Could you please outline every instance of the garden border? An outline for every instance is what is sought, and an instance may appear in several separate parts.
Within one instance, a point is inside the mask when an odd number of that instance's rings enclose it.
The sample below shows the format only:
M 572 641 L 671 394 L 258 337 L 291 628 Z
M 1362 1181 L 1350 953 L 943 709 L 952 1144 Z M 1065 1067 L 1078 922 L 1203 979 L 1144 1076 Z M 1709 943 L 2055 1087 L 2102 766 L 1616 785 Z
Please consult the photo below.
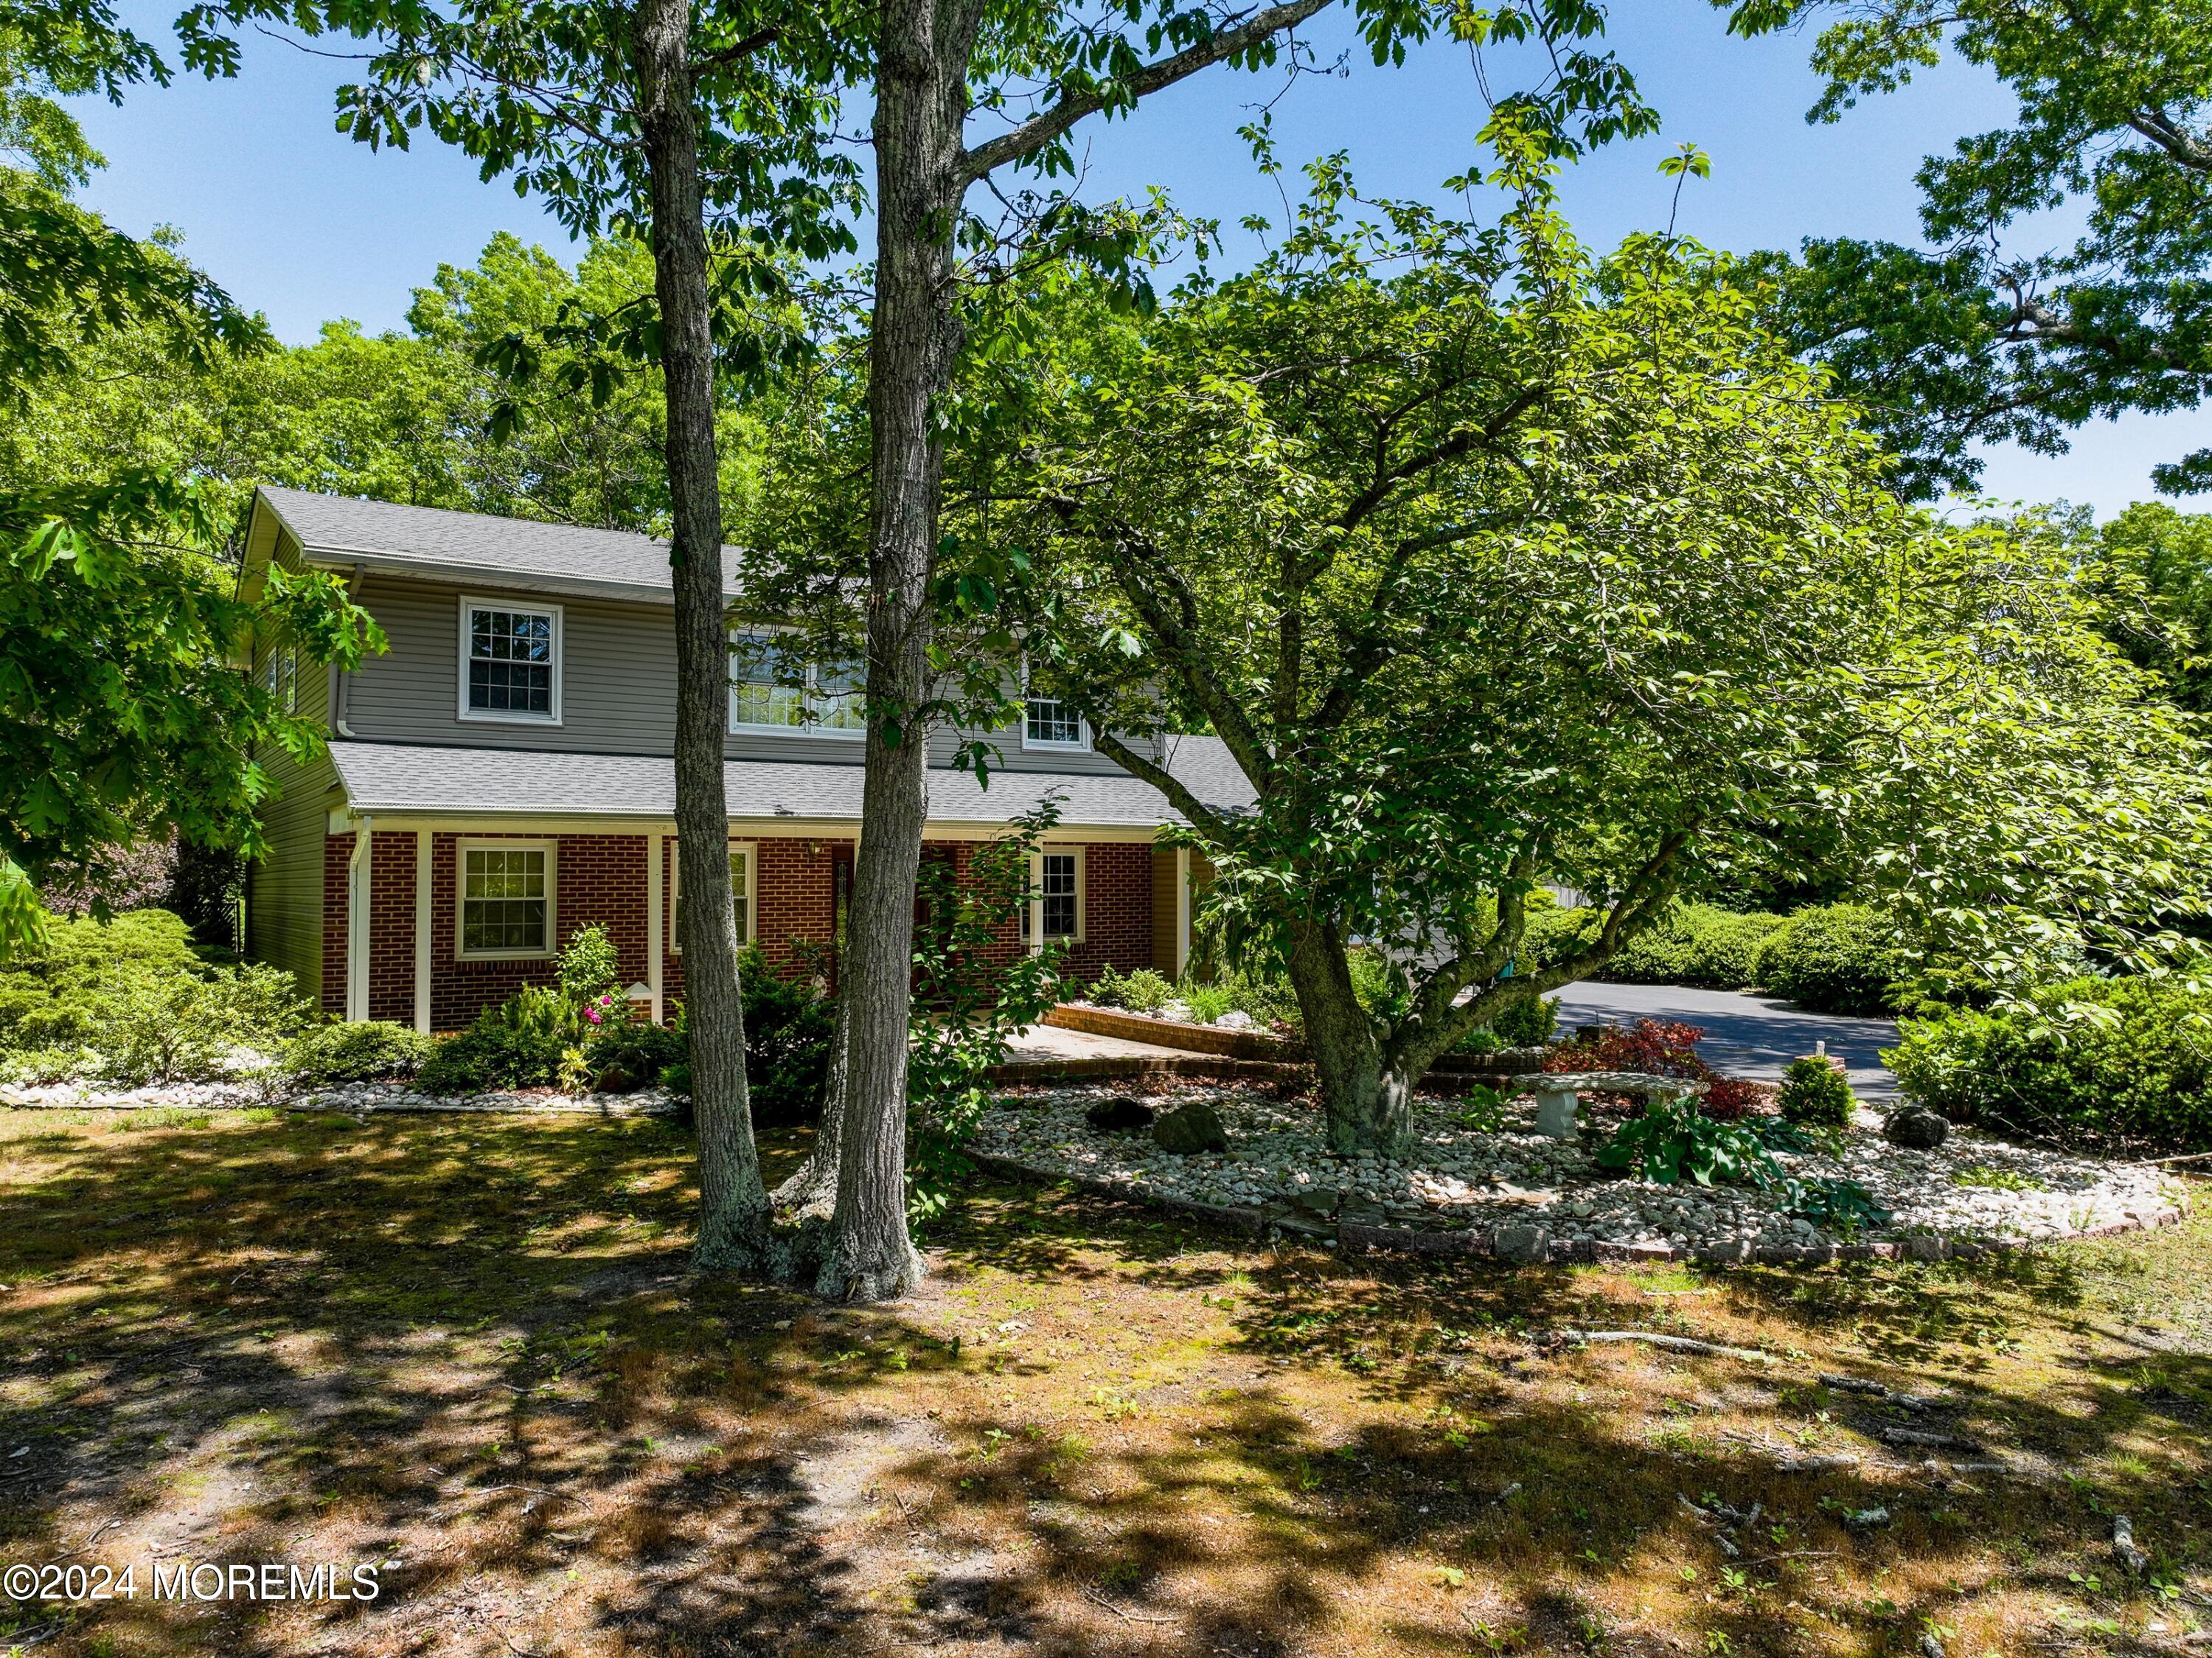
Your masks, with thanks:
M 1656 1243 L 1616 1244 L 1593 1240 L 1553 1240 L 1547 1229 L 1535 1224 L 1429 1231 L 1346 1222 L 1330 1222 L 1240 1205 L 1221 1205 L 1176 1197 L 1145 1187 L 1040 1167 L 970 1149 L 966 1155 L 984 1170 L 1025 1180 L 1069 1185 L 1097 1195 L 1141 1202 L 1213 1222 L 1255 1238 L 1284 1233 L 1337 1242 L 1345 1248 L 1420 1256 L 1487 1258 L 1518 1265 L 1655 1263 L 1726 1265 L 1814 1265 L 1849 1260 L 1974 1259 L 2020 1253 L 2057 1243 L 2093 1240 L 2178 1224 L 2185 1217 L 2185 1206 L 2162 1210 L 2145 1220 L 2130 1220 L 2035 1240 L 1965 1239 L 1930 1234 L 1872 1243 L 1755 1247 L 1746 1241 L 1729 1247 L 1699 1248 Z

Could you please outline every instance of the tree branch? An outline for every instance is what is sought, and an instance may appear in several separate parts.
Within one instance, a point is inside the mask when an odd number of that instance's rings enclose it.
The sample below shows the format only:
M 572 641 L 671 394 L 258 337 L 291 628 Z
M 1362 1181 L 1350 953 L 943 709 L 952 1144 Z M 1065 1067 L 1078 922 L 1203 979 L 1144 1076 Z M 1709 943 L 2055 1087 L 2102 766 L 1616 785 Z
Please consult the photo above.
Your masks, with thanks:
M 1325 9 L 1334 0 L 1291 0 L 1254 15 L 1240 24 L 1103 88 L 1076 90 L 1063 88 L 1060 102 L 1007 133 L 965 150 L 961 175 L 963 182 L 974 182 L 1007 163 L 1026 158 L 1062 135 L 1080 120 L 1115 103 L 1135 101 L 1214 64 L 1245 52 Z
M 1120 765 L 1125 771 L 1159 790 L 1193 826 L 1219 844 L 1227 841 L 1226 826 L 1218 814 L 1198 800 L 1188 787 L 1164 767 L 1138 754 L 1111 733 L 1096 733 L 1093 738 L 1094 747 Z

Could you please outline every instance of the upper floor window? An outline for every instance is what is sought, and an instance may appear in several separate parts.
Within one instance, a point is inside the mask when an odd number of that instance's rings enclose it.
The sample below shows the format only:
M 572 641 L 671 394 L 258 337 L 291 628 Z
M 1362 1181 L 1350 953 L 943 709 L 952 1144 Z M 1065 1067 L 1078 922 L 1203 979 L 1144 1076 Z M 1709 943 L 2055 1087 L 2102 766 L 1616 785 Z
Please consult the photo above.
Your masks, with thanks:
M 1026 690 L 1023 743 L 1025 748 L 1087 749 L 1091 745 L 1088 726 L 1071 703 L 1030 687 Z
M 283 712 L 296 712 L 298 709 L 299 649 L 295 643 L 285 643 L 272 646 L 263 670 L 263 681 L 265 688 Z
M 459 710 L 460 718 L 560 723 L 562 695 L 562 611 L 559 606 L 523 605 L 504 600 L 463 600 L 461 606 L 461 676 Z
M 788 731 L 799 728 L 827 735 L 860 736 L 865 733 L 864 695 L 858 667 L 841 668 L 811 663 L 796 668 L 771 633 L 732 634 L 731 722 L 733 729 Z

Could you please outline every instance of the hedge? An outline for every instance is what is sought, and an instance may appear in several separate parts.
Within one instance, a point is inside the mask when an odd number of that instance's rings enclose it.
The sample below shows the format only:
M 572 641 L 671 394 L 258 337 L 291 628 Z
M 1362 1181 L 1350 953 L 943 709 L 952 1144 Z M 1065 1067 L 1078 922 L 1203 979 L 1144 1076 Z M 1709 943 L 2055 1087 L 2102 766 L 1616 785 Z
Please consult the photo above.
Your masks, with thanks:
M 1758 961 L 1762 947 L 1787 921 L 1783 916 L 1763 912 L 1737 912 L 1706 905 L 1686 905 L 1660 925 L 1632 939 L 1626 948 L 1607 963 L 1597 977 L 1611 982 L 1686 985 L 1729 991 L 1743 990 L 1758 983 Z
M 1884 1054 L 1906 1094 L 1954 1121 L 2085 1147 L 2194 1151 L 2212 1149 L 2212 999 L 2164 979 L 2078 979 L 2037 991 L 2023 1003 L 1990 1011 L 1954 1010 L 1935 1019 L 1904 1021 L 1900 1046 Z

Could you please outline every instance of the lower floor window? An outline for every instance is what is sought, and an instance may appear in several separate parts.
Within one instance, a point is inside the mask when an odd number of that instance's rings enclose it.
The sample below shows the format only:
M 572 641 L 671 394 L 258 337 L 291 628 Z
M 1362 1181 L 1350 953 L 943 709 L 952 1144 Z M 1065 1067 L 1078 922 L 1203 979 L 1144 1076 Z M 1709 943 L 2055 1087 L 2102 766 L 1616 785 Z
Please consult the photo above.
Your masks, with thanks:
M 1077 940 L 1080 936 L 1080 890 L 1078 853 L 1046 851 L 1038 855 L 1036 862 L 1037 904 L 1034 905 L 1043 940 Z M 1031 936 L 1031 908 L 1024 905 L 1021 926 L 1024 938 Z
M 753 942 L 751 878 L 753 848 L 750 845 L 732 845 L 728 852 L 733 916 L 737 937 L 740 947 Z M 671 884 L 672 924 L 670 936 L 676 951 L 681 953 L 680 856 L 676 860 Z
M 552 933 L 552 850 L 547 846 L 469 846 L 461 849 L 459 906 L 459 951 L 462 955 L 517 956 L 549 954 Z

